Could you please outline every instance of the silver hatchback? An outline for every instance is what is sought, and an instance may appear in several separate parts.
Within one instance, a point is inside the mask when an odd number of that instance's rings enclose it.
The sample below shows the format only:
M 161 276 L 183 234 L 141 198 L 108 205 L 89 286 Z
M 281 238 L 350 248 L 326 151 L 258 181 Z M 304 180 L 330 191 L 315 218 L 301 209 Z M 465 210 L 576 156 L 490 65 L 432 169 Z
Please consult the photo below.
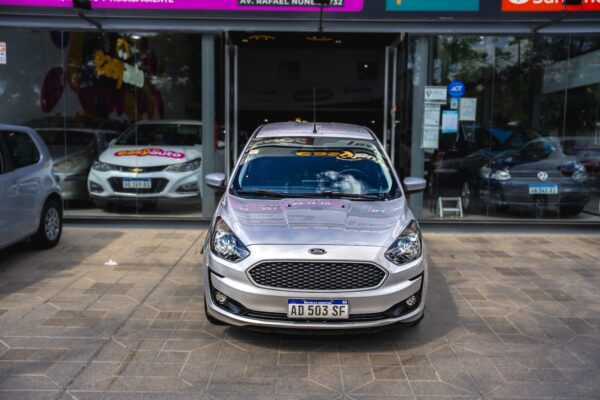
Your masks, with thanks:
M 57 245 L 60 239 L 62 231 L 62 224 L 63 202 L 58 184 L 54 176 L 52 159 L 46 146 L 36 131 L 28 128 L 0 124 L 0 249 L 30 237 L 34 246 L 43 249 L 51 248 Z
M 226 184 L 224 175 L 218 173 L 206 175 L 207 185 L 225 190 L 214 217 L 204 248 L 205 282 L 205 309 L 208 320 L 215 323 L 280 329 L 329 330 L 374 328 L 396 323 L 416 324 L 423 318 L 427 284 L 427 261 L 425 247 L 417 221 L 408 206 L 405 193 L 422 191 L 427 183 L 422 178 L 406 178 L 402 186 L 375 134 L 366 128 L 347 124 L 276 123 L 263 126 L 254 133 L 233 171 L 231 181 Z

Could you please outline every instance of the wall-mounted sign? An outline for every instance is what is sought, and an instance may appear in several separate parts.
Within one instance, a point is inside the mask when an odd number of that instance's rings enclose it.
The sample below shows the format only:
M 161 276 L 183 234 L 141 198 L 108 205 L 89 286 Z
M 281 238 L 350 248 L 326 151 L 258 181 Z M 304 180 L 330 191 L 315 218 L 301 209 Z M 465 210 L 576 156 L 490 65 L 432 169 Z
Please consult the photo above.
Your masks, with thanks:
M 426 86 L 424 89 L 424 103 L 447 104 L 447 88 L 444 86 Z
M 502 0 L 502 12 L 551 12 L 574 11 L 572 12 L 581 11 L 600 11 L 600 1 L 596 0 L 583 0 L 581 6 L 567 6 L 563 5 L 563 0 Z
M 6 44 L 5 42 L 0 42 L 0 64 L 4 64 L 3 65 L 7 63 Z
M 463 82 L 459 80 L 456 80 L 451 82 L 448 86 L 448 95 L 453 98 L 459 98 L 463 96 L 464 95 L 466 91 L 466 87 Z
M 386 0 L 386 9 L 389 11 L 479 11 L 480 5 L 480 0 Z
M 269 11 L 295 11 L 318 12 L 322 9 L 312 0 L 145 0 L 91 0 L 92 9 L 137 9 L 206 10 Z M 59 7 L 72 7 L 72 0 L 0 0 L 0 4 L 5 5 Z M 364 5 L 364 0 L 331 0 L 331 5 L 324 8 L 326 12 L 358 12 L 362 10 Z

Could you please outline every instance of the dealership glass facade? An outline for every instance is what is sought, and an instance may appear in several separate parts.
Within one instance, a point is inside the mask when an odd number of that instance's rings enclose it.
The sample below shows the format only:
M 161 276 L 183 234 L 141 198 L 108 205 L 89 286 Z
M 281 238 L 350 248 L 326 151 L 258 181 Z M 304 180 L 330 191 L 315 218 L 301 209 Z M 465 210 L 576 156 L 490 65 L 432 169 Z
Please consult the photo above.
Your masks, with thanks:
M 7 43 L 6 64 L 0 66 L 0 120 L 4 123 L 26 125 L 37 129 L 48 146 L 54 160 L 54 168 L 66 201 L 67 215 L 90 216 L 182 215 L 202 216 L 202 204 L 200 194 L 202 187 L 202 90 L 201 85 L 202 35 L 153 33 L 96 33 L 0 28 L 0 41 Z M 224 142 L 222 129 L 215 132 L 215 159 L 213 169 L 223 171 Z M 173 167 L 184 161 L 186 166 Z M 117 139 L 125 131 L 123 138 Z
M 424 197 L 422 214 L 423 218 L 452 219 L 462 214 L 465 219 L 510 219 L 537 218 L 584 221 L 598 219 L 600 184 L 600 38 L 575 36 L 438 36 L 430 39 L 428 86 L 441 89 L 463 88 L 464 94 L 453 99 L 450 95 L 440 101 L 424 97 L 423 123 L 419 126 L 423 131 L 424 170 L 430 184 Z M 412 42 L 412 60 L 416 59 L 417 39 Z
M 394 130 L 382 121 L 386 85 L 387 63 L 385 49 L 398 35 L 373 38 L 362 35 L 285 35 L 271 34 L 280 45 L 264 44 L 266 36 L 258 36 L 257 43 L 244 44 L 251 35 L 241 33 L 233 38 L 239 46 L 239 107 L 239 148 L 260 122 L 278 120 L 311 119 L 312 87 L 316 88 L 320 120 L 339 120 L 369 126 L 381 139 L 388 136 L 387 148 L 394 153 L 395 166 L 401 176 L 424 175 L 429 183 L 425 194 L 410 199 L 422 219 L 449 220 L 490 220 L 531 219 L 590 221 L 600 218 L 600 36 L 433 36 L 405 35 L 393 45 L 399 50 L 387 54 L 397 56 L 395 98 L 390 101 Z M 6 65 L 0 65 L 0 122 L 35 127 L 49 145 L 67 202 L 68 216 L 212 217 L 212 209 L 202 209 L 203 172 L 224 171 L 227 151 L 234 155 L 231 135 L 226 137 L 222 93 L 225 85 L 221 40 L 224 35 L 217 35 L 213 62 L 216 93 L 207 98 L 202 83 L 204 35 L 188 33 L 102 33 L 0 28 L 0 42 L 6 43 Z M 202 110 L 207 101 L 215 103 L 215 130 L 206 147 Z M 452 98 L 447 88 L 459 88 Z M 285 49 L 301 40 L 300 47 Z M 326 60 L 319 65 L 310 60 Z

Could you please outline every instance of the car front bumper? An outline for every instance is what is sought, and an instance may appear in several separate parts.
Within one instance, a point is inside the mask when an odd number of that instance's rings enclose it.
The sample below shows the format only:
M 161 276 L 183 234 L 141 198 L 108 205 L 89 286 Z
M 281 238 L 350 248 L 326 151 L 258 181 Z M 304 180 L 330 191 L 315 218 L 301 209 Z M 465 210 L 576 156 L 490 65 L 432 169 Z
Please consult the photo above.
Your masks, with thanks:
M 549 207 L 564 206 L 583 206 L 589 202 L 590 198 L 590 191 L 588 183 L 577 183 L 569 179 L 551 180 L 544 182 L 534 179 L 513 179 L 506 181 L 498 181 L 494 180 L 484 181 L 482 185 L 481 195 L 483 200 L 491 205 L 498 206 L 534 206 L 539 207 L 545 205 Z M 558 189 L 558 194 L 529 194 L 529 185 L 541 184 L 540 183 L 557 185 Z
M 225 261 L 217 257 L 207 248 L 205 254 L 205 274 L 204 278 L 205 298 L 208 314 L 214 318 L 231 325 L 240 326 L 249 326 L 274 329 L 327 330 L 346 330 L 376 328 L 398 323 L 410 323 L 419 320 L 424 314 L 427 286 L 427 261 L 424 249 L 422 258 L 402 266 L 396 266 L 385 259 L 384 254 L 386 249 L 377 247 L 345 246 L 324 246 L 327 250 L 327 257 L 309 255 L 308 250 L 315 246 L 296 245 L 294 246 L 250 246 L 251 256 L 237 264 Z M 247 274 L 248 270 L 261 262 L 282 260 L 304 262 L 354 262 L 375 264 L 386 270 L 387 276 L 379 286 L 373 289 L 350 291 L 301 291 L 259 287 L 252 282 Z M 321 300 L 348 300 L 350 309 L 350 319 L 332 321 L 287 319 L 288 299 Z M 214 298 L 215 290 L 224 294 L 236 305 L 234 313 L 230 308 L 219 305 Z M 418 304 L 411 309 L 403 306 L 405 300 L 416 294 L 419 300 Z
M 177 173 L 165 171 L 153 172 L 137 174 L 128 172 L 112 171 L 103 172 L 92 169 L 89 174 L 87 186 L 91 197 L 95 199 L 107 200 L 148 199 L 181 199 L 201 196 L 202 192 L 202 168 L 194 171 L 183 173 Z M 124 189 L 118 185 L 125 178 L 150 179 L 153 187 L 149 190 Z M 182 186 L 191 184 L 196 184 L 196 190 L 192 190 L 182 191 Z M 99 186 L 102 190 L 95 190 L 92 186 L 92 182 Z

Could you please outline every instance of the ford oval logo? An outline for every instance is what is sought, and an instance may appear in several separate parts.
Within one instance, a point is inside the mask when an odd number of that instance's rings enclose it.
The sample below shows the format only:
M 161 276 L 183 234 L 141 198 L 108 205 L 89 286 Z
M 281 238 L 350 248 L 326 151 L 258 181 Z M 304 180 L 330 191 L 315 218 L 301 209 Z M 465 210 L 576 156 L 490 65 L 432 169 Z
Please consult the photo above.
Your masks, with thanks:
M 311 248 L 313 249 L 309 249 L 309 253 L 313 255 L 323 255 L 327 253 L 327 251 L 323 249 L 319 248 Z

